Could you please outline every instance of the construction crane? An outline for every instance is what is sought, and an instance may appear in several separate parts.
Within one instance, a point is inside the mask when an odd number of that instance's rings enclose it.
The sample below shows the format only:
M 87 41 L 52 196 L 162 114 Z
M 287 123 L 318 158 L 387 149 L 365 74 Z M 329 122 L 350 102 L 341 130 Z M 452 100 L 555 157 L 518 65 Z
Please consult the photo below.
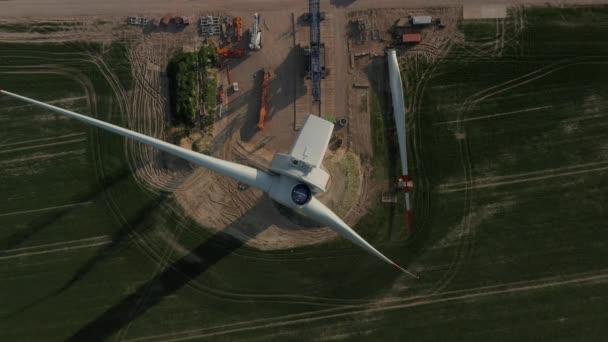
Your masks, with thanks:
M 320 102 L 321 98 L 321 85 L 322 73 L 320 57 L 321 53 L 320 20 L 321 22 L 320 4 L 320 0 L 309 0 L 310 35 L 310 47 L 311 53 L 310 64 L 311 62 L 310 70 L 310 74 L 312 82 L 312 94 L 314 102 Z
M 264 125 L 267 112 L 268 96 L 268 89 L 271 77 L 270 72 L 264 72 L 264 75 L 262 83 L 261 105 L 259 115 L 258 130 L 264 130 Z
M 235 18 L 235 25 L 236 39 L 237 41 L 241 41 L 242 39 L 242 19 L 240 16 Z

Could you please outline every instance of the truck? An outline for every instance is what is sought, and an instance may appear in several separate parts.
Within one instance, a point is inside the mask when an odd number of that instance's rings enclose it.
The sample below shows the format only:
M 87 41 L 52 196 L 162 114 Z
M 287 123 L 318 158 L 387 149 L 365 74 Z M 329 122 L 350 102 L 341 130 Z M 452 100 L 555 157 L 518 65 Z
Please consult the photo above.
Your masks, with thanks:
M 252 50 L 259 50 L 261 47 L 262 33 L 260 27 L 260 17 L 258 13 L 255 13 L 253 17 L 254 20 L 253 23 L 250 35 L 250 41 L 249 48 Z

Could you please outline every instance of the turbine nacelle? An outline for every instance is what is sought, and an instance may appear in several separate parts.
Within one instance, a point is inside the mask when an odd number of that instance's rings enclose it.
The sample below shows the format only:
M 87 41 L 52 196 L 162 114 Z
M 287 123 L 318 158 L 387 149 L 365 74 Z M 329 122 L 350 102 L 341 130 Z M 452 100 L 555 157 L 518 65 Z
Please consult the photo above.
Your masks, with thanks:
M 270 170 L 273 173 L 289 177 L 294 179 L 309 186 L 313 193 L 318 193 L 325 192 L 327 184 L 330 178 L 329 174 L 320 168 L 332 135 L 334 126 L 333 124 L 321 118 L 311 115 L 309 115 L 294 144 L 289 154 L 284 154 L 278 153 L 274 155 L 271 165 Z
M 297 179 L 282 175 L 277 175 L 275 177 L 270 190 L 268 194 L 271 199 L 285 206 L 296 210 L 310 202 L 310 201 L 313 196 L 313 192 L 311 188 L 308 184 L 304 183 Z
M 299 182 L 307 184 L 315 194 L 325 192 L 330 178 L 329 174 L 320 168 L 316 166 L 295 158 L 291 155 L 277 153 L 274 155 L 269 172 L 298 180 Z

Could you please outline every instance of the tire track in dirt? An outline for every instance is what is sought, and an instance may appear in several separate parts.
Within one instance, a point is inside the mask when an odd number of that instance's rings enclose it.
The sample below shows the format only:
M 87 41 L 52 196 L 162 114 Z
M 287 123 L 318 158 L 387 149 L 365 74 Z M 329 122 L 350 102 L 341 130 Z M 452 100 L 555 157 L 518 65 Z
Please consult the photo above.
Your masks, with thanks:
M 165 140 L 165 121 L 167 117 L 166 112 L 168 105 L 161 86 L 161 70 L 165 70 L 170 53 L 177 48 L 169 49 L 156 39 L 147 39 L 134 45 L 129 50 L 129 60 L 131 61 L 133 77 L 135 81 L 129 118 L 129 126 L 141 133 Z M 130 142 L 131 151 L 130 155 L 141 184 L 153 191 L 175 192 L 182 184 L 193 172 L 193 168 L 189 163 L 181 162 L 155 149 L 138 143 Z M 151 64 L 159 66 L 159 70 L 152 70 L 147 67 Z

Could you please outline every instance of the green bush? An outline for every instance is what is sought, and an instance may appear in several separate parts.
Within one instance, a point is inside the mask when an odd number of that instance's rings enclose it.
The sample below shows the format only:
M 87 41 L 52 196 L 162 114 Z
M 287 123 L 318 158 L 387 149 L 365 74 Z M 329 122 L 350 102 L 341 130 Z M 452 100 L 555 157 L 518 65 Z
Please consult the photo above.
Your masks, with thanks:
M 199 99 L 205 104 L 205 109 L 211 118 L 212 123 L 216 104 L 217 80 L 207 77 L 207 69 L 212 68 L 216 62 L 215 46 L 209 45 L 203 47 L 196 53 L 189 53 L 181 52 L 176 54 L 171 60 L 168 65 L 169 89 L 171 106 L 174 116 L 174 123 L 178 124 L 181 123 L 191 127 L 196 121 L 199 108 Z M 209 124 L 209 119 L 205 118 L 202 124 L 206 128 Z M 200 89 L 199 78 L 202 74 L 203 89 Z
M 198 88 L 196 71 L 198 67 L 198 62 L 193 54 L 181 52 L 175 55 L 169 63 L 168 68 L 169 83 L 171 104 L 174 116 L 174 122 L 183 123 L 190 127 L 193 124 L 196 113 Z

